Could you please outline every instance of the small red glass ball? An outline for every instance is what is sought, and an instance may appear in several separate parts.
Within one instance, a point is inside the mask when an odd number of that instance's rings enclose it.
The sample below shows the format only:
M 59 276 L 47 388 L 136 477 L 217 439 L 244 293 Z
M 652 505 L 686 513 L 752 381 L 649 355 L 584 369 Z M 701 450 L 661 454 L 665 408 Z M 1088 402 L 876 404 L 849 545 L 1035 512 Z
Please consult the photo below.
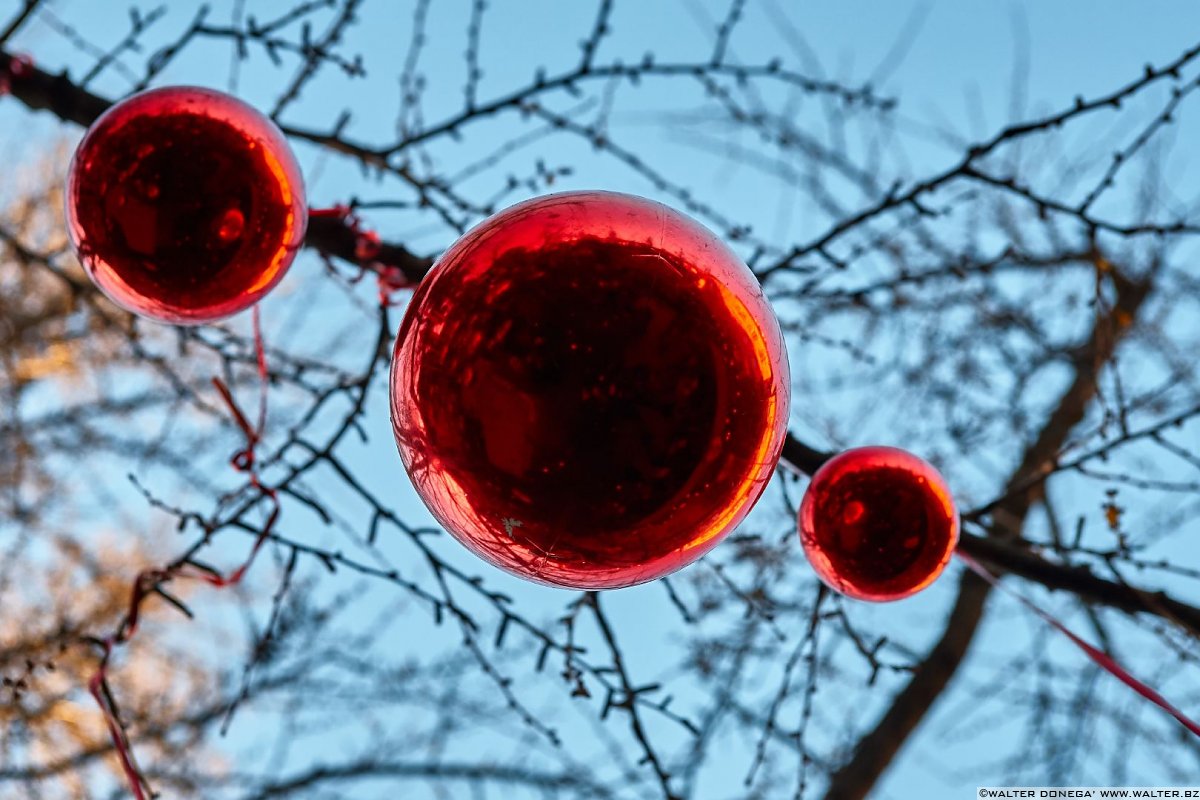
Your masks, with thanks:
M 959 539 L 959 516 L 945 480 L 929 463 L 905 451 L 888 447 L 865 447 L 842 452 L 825 463 L 813 477 L 800 505 L 798 527 L 805 554 L 820 578 L 838 592 L 861 600 L 888 601 L 905 598 L 929 586 L 942 573 Z
M 152 319 L 179 324 L 195 324 L 222 319 L 255 304 L 281 280 L 302 243 L 308 219 L 301 172 L 282 134 L 268 118 L 230 95 L 197 87 L 170 87 L 144 91 L 113 106 L 94 123 L 80 143 L 70 167 L 66 199 L 68 231 L 83 266 L 100 289 L 119 306 Z
M 703 556 L 742 520 L 765 488 L 781 452 L 788 417 L 789 371 L 779 326 L 751 271 L 713 233 L 668 207 L 637 197 L 605 192 L 570 192 L 530 200 L 495 215 L 464 236 L 443 255 L 412 298 L 398 336 L 390 381 L 393 428 L 402 458 L 420 496 L 443 526 L 469 549 L 494 565 L 536 582 L 575 588 L 618 588 L 659 578 Z

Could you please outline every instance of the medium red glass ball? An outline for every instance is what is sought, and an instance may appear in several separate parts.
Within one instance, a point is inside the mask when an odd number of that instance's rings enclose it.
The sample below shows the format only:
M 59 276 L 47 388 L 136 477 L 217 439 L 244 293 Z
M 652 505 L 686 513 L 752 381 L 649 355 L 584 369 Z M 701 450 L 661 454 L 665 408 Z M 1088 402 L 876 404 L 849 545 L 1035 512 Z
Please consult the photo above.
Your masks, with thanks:
M 888 601 L 905 598 L 929 586 L 945 568 L 959 539 L 959 517 L 945 480 L 929 463 L 905 451 L 887 447 L 866 447 L 845 451 L 827 461 L 813 477 L 800 506 L 798 525 L 804 552 L 820 578 L 838 592 L 861 600 Z
M 149 318 L 177 324 L 196 324 L 224 318 L 253 305 L 281 280 L 302 242 L 308 217 L 301 172 L 282 134 L 268 118 L 239 100 L 216 91 L 192 87 L 169 87 L 142 92 L 111 107 L 88 131 L 76 151 L 69 173 L 66 202 L 69 235 L 83 266 L 100 289 L 118 305 Z
M 742 520 L 765 488 L 780 454 L 788 419 L 789 372 L 779 326 L 751 271 L 711 232 L 662 204 L 606 191 L 554 194 L 519 204 L 482 223 L 449 248 L 414 294 L 397 338 L 391 380 L 392 421 L 401 456 L 419 494 L 441 524 L 469 549 L 493 564 L 532 581 L 575 588 L 618 588 L 659 578 L 701 557 Z

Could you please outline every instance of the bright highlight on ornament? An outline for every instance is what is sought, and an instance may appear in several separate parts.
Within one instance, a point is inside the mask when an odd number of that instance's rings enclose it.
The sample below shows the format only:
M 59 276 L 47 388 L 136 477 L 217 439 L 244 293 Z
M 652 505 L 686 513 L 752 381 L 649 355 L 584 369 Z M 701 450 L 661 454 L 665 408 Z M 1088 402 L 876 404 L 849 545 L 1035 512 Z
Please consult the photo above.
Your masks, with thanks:
M 891 601 L 910 596 L 930 585 L 943 572 L 959 539 L 959 518 L 953 499 L 941 475 L 927 462 L 902 450 L 886 447 L 866 447 L 846 451 L 828 460 L 813 477 L 800 506 L 798 526 L 805 553 L 820 578 L 834 590 L 854 598 L 872 601 Z
M 449 249 L 415 292 L 398 335 L 391 377 L 392 421 L 402 459 L 422 499 L 445 528 L 478 556 L 519 576 L 547 584 L 579 588 L 617 588 L 659 578 L 695 560 L 712 548 L 744 518 L 769 481 L 787 432 L 789 372 L 779 326 L 752 273 L 718 238 L 695 222 L 661 204 L 604 191 L 554 194 L 517 205 L 483 222 Z
M 215 321 L 244 310 L 265 296 L 282 278 L 303 241 L 308 216 L 301 172 L 282 134 L 267 117 L 233 97 L 204 88 L 170 87 L 146 91 L 116 104 L 96 121 L 80 143 L 70 169 L 66 200 L 69 235 L 83 265 L 100 289 L 119 306 L 153 319 L 180 325 Z

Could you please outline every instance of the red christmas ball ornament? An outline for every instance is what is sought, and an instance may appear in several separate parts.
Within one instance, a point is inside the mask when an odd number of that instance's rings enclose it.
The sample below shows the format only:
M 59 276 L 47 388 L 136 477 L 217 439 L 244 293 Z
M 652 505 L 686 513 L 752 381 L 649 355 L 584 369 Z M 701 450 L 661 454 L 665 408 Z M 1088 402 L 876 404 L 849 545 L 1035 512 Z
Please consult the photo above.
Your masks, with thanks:
M 461 238 L 443 255 L 411 299 L 396 343 L 391 379 L 391 416 L 400 454 L 420 496 L 447 531 L 483 559 L 526 579 L 557 586 L 594 589 L 626 587 L 661 577 L 703 556 L 741 521 L 766 487 L 781 451 L 788 417 L 789 371 L 779 326 L 751 271 L 710 231 L 666 206 L 633 196 L 603 192 L 569 192 L 524 202 L 492 217 Z
M 940 575 L 951 557 L 960 535 L 957 509 L 944 479 L 929 463 L 905 451 L 888 447 L 866 447 L 848 450 L 831 458 L 815 473 L 801 503 L 798 519 L 799 534 L 807 557 L 822 581 L 838 592 L 857 599 L 882 602 L 903 599 L 927 587 Z
M 66 200 L 69 236 L 84 267 L 99 288 L 118 305 L 152 319 L 177 324 L 195 324 L 222 319 L 255 304 L 281 280 L 302 243 L 308 219 L 301 172 L 282 134 L 265 115 L 229 95 L 197 87 L 170 87 L 144 91 L 113 106 L 93 124 L 78 147 L 70 168 Z

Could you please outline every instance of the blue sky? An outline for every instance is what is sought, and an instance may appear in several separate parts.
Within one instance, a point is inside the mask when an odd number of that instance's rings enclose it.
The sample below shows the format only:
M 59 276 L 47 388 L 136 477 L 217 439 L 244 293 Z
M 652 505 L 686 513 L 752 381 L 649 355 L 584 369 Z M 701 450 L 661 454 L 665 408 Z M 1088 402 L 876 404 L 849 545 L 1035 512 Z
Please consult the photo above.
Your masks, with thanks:
M 877 94 L 898 99 L 896 134 L 880 140 L 848 138 L 848 153 L 885 147 L 888 167 L 916 176 L 936 173 L 960 157 L 954 138 L 985 139 L 1007 122 L 1066 107 L 1077 96 L 1106 92 L 1137 77 L 1147 62 L 1167 62 L 1200 39 L 1200 4 L 1189 2 L 1122 3 L 1118 2 L 878 2 L 794 3 L 787 0 L 752 0 L 729 46 L 730 59 L 757 64 L 776 56 L 814 77 L 873 87 Z M 610 122 L 615 137 L 632 144 L 661 171 L 685 183 L 734 221 L 752 224 L 761 237 L 783 242 L 804 241 L 827 224 L 793 188 L 765 182 L 748 166 L 707 154 L 692 142 L 688 101 L 669 82 L 625 93 Z M 344 106 L 356 113 L 346 133 L 365 142 L 387 141 L 395 132 L 397 88 L 410 37 L 410 4 L 367 1 L 360 24 L 347 34 L 344 51 L 364 53 L 369 77 L 357 81 L 326 69 L 282 119 L 285 123 L 321 130 L 330 127 Z M 571 65 L 595 15 L 592 2 L 494 2 L 483 24 L 481 99 L 526 83 L 537 67 Z M 726 4 L 686 0 L 617 1 L 612 27 L 596 61 L 635 61 L 651 49 L 659 60 L 705 61 Z M 997 721 L 992 732 L 958 740 L 919 737 L 880 788 L 880 797 L 963 798 L 976 779 L 956 772 L 955 763 L 987 762 L 997 745 L 1023 733 Z M 431 77 L 422 113 L 431 121 L 457 113 L 462 103 L 464 33 L 469 2 L 439 2 L 432 11 L 423 68 Z M 660 649 L 676 646 L 678 621 L 659 587 L 648 585 L 606 597 L 628 640 L 633 670 L 648 681 L 660 678 Z M 376 392 L 365 424 L 376 434 L 368 444 L 349 446 L 346 457 L 375 490 L 396 500 L 406 519 L 429 521 L 408 485 L 388 436 L 386 398 Z M 529 170 L 535 158 L 576 168 L 557 188 L 602 188 L 657 196 L 646 180 L 570 140 L 550 140 L 514 156 L 514 169 Z M 300 144 L 298 149 L 314 207 L 336 204 L 356 195 L 365 199 L 412 199 L 393 184 L 364 182 L 354 166 Z M 938 710 L 941 723 L 970 701 L 971 685 L 989 675 L 991 662 L 1010 650 L 1008 643 L 1046 634 L 1013 602 L 997 598 L 994 618 L 974 655 L 969 681 Z M 952 588 L 945 580 L 921 597 L 893 606 L 857 610 L 880 629 L 900 628 L 913 643 L 925 642 L 937 629 Z M 461 142 L 437 142 L 429 154 L 450 173 L 490 152 L 497 138 L 521 129 L 514 119 L 504 118 L 466 128 Z M 372 214 L 368 220 L 385 238 L 403 241 L 419 252 L 438 252 L 454 234 L 423 215 L 403 211 Z M 156 83 L 196 83 L 227 89 L 232 79 L 227 45 L 189 49 Z M 60 0 L 48 6 L 98 44 L 112 44 L 124 34 L 128 22 L 108 4 Z M 269 338 L 287 331 L 287 303 L 323 297 L 306 286 L 322 273 L 318 259 L 305 255 L 264 308 Z M 64 131 L 55 121 L 0 101 L 0 142 L 19 148 L 42 148 Z M 258 52 L 237 71 L 240 95 L 266 108 L 293 73 L 290 61 L 279 70 Z M 34 22 L 15 44 L 34 53 L 43 66 L 81 68 L 73 47 L 44 23 Z M 553 618 L 572 595 L 525 585 L 478 565 L 488 581 L 513 592 L 533 615 Z M 728 770 L 709 770 L 711 797 L 737 797 L 752 742 Z M 452 646 L 457 634 L 433 627 L 410 608 L 401 637 Z M 174 2 L 149 41 L 164 41 L 187 24 L 193 10 Z M 1183 181 L 1200 174 L 1187 146 L 1171 153 L 1170 169 Z M 248 712 L 231 735 L 233 745 L 255 741 L 262 720 Z M 800 97 L 799 118 L 819 131 L 822 102 Z M 111 71 L 93 87 L 113 97 L 129 90 L 129 83 Z M 987 493 L 989 474 L 983 470 L 958 479 L 962 492 Z M 500 186 L 502 174 L 494 171 L 466 185 L 483 197 Z M 387 608 L 397 601 L 394 592 L 375 587 L 364 602 Z M 278 13 L 278 4 L 249 2 L 248 10 L 263 20 Z M 886 424 L 861 428 L 859 436 L 887 440 Z M 458 564 L 475 566 L 448 541 L 441 549 Z M 831 356 L 793 351 L 793 367 Z M 313 520 L 290 508 L 286 523 L 302 529 Z M 795 399 L 795 426 L 809 425 L 803 398 Z M 229 2 L 212 3 L 214 23 L 229 19 Z M 586 738 L 587 725 L 575 719 L 566 729 Z M 789 11 L 795 30 L 779 25 L 779 10 Z M 0 19 L 17 6 L 15 0 L 0 0 Z M 868 698 L 869 713 L 887 697 L 879 691 Z M 776 509 L 761 515 L 763 525 L 778 525 Z M 834 444 L 810 428 L 805 432 L 824 447 Z M 1094 143 L 1067 135 L 1066 142 L 1084 149 Z M 332 579 L 317 590 L 332 594 L 342 588 Z M 847 188 L 845 200 L 851 207 L 865 203 Z M 1110 209 L 1117 212 L 1129 197 L 1119 194 Z M 501 751 L 506 745 L 491 740 L 483 745 Z

